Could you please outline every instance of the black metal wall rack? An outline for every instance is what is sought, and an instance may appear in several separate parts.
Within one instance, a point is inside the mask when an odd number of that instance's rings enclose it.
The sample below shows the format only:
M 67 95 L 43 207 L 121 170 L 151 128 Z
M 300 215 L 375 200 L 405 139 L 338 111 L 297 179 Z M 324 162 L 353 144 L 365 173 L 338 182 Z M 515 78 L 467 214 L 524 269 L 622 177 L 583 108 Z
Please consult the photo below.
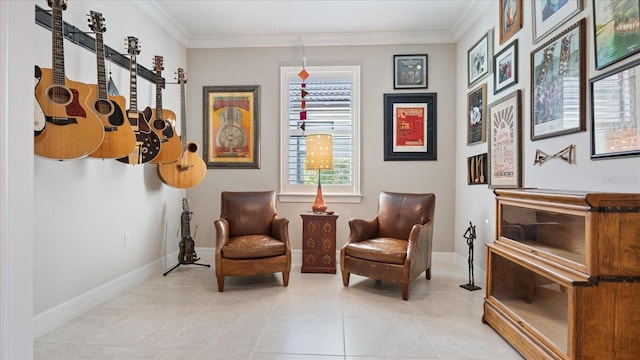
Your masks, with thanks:
M 94 53 L 95 53 L 95 39 L 83 31 L 65 21 L 63 27 L 63 36 L 73 43 Z M 130 59 L 107 45 L 105 45 L 105 58 L 127 70 L 130 70 Z M 49 10 L 46 10 L 35 4 L 35 23 L 51 31 L 51 14 Z M 154 84 L 156 83 L 156 74 L 152 71 L 138 64 L 137 67 L 137 75 L 149 81 Z M 165 88 L 165 79 L 162 77 L 162 87 Z

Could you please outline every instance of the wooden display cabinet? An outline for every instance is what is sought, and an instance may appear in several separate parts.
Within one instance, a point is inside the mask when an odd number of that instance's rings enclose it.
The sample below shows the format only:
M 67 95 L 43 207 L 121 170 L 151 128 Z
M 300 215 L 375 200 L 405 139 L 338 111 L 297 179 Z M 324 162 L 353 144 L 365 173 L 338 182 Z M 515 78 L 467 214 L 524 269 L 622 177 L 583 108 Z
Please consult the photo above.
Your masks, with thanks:
M 303 220 L 302 261 L 301 272 L 306 273 L 336 273 L 336 222 L 339 214 L 333 213 L 332 214 L 307 212 L 300 214 Z
M 488 245 L 486 298 L 484 304 L 483 321 L 489 324 L 525 357 L 533 359 L 640 359 L 640 257 L 640 194 L 568 192 L 531 189 L 495 189 L 497 208 L 496 241 Z

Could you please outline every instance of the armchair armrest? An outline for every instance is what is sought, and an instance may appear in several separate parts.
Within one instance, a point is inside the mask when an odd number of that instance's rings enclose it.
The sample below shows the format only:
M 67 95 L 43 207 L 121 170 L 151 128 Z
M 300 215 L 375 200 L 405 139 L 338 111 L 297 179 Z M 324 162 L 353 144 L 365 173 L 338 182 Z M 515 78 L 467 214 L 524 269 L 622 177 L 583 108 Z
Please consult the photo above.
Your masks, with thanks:
M 433 230 L 434 221 L 431 220 L 424 224 L 417 224 L 413 225 L 408 241 L 407 256 L 405 261 L 411 263 L 411 266 L 420 269 L 429 268 L 431 263 Z
M 289 220 L 286 218 L 278 218 L 277 216 L 273 218 L 271 223 L 270 228 L 271 235 L 276 239 L 280 240 L 288 245 L 289 241 L 288 234 L 288 228 Z
M 214 225 L 216 230 L 216 252 L 220 252 L 223 246 L 228 242 L 229 238 L 229 223 L 224 217 L 214 221 Z
M 349 222 L 350 230 L 350 234 L 348 242 L 357 242 L 377 237 L 378 231 L 378 222 L 377 217 L 371 220 L 357 219 L 351 219 Z

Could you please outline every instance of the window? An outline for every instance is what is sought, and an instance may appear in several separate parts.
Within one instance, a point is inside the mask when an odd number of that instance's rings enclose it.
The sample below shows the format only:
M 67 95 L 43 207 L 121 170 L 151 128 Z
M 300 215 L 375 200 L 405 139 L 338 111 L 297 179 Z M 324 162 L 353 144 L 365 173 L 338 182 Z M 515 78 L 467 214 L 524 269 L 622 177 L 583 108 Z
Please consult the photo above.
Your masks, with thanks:
M 302 94 L 301 79 L 297 76 L 302 67 L 281 67 L 281 74 L 281 188 L 280 201 L 302 202 L 313 201 L 318 183 L 318 171 L 305 169 L 306 151 L 305 135 L 316 133 L 331 133 L 334 139 L 334 161 L 332 170 L 322 170 L 320 174 L 324 197 L 327 202 L 360 202 L 360 144 L 359 140 L 360 66 L 319 66 L 305 68 L 310 75 L 305 81 L 305 89 L 308 93 L 305 98 L 307 114 L 304 131 L 299 127 L 303 122 L 300 117 Z

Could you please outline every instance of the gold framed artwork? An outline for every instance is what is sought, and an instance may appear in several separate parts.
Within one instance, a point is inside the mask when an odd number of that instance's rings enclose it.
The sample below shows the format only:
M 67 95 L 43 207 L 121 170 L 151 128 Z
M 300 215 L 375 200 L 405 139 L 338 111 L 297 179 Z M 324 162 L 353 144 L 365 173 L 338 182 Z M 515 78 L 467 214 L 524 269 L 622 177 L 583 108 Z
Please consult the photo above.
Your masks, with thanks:
M 487 97 L 487 84 L 483 84 L 468 94 L 467 109 L 468 116 L 467 125 L 467 145 L 471 145 L 486 142 L 486 119 Z
M 500 0 L 499 2 L 500 34 L 500 45 L 504 44 L 509 39 L 522 28 L 522 9 L 523 0 Z
M 259 135 L 259 114 L 260 86 L 203 86 L 203 99 L 204 159 L 208 168 L 260 168 Z
M 522 162 L 521 137 L 521 90 L 516 90 L 515 92 L 491 104 L 488 110 L 489 126 L 488 147 L 489 167 L 488 171 L 490 188 L 506 187 L 519 187 L 522 185 L 521 180 Z

